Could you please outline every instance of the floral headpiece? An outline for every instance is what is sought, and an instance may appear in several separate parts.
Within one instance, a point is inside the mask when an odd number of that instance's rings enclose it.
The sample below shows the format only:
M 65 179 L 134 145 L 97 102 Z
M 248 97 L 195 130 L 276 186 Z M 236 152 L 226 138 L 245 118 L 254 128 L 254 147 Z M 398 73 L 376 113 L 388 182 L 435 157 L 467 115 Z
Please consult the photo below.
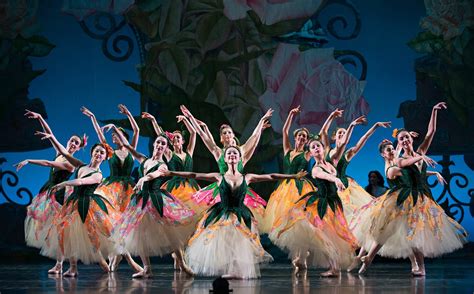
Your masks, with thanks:
M 81 139 L 81 144 L 82 142 L 81 147 L 84 148 L 88 145 L 87 144 L 88 136 L 84 133 Z
M 397 138 L 398 134 L 403 131 L 405 131 L 405 129 L 403 128 L 398 128 L 400 129 L 395 128 L 392 132 L 392 136 L 393 138 Z
M 106 152 L 107 159 L 109 159 L 113 156 L 114 152 L 113 148 L 109 145 L 109 144 L 105 143 L 100 144 L 105 148 Z
M 173 141 L 175 135 L 174 134 L 167 131 L 164 132 L 164 133 L 169 140 L 172 141 Z

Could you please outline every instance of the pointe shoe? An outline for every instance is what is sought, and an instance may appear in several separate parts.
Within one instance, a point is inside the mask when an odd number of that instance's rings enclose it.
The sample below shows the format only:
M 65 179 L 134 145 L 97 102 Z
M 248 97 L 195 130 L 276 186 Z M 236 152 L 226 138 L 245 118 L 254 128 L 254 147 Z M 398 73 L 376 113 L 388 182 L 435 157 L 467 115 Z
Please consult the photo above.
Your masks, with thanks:
M 143 271 L 141 271 L 132 275 L 132 278 L 140 279 L 144 278 L 148 278 L 152 277 L 152 275 L 151 268 L 145 266 Z
M 62 275 L 65 277 L 77 277 L 78 275 L 77 269 L 73 268 L 69 268 L 68 271 L 67 271 Z
M 321 273 L 320 276 L 325 277 L 335 277 L 339 275 L 333 270 L 328 270 L 328 271 Z
M 348 274 L 349 273 L 353 270 L 358 267 L 361 261 L 361 258 L 359 257 L 355 257 L 355 258 L 347 269 Z
M 56 263 L 56 265 L 54 267 L 49 270 L 48 269 L 48 274 L 52 274 L 57 275 L 62 274 L 62 264 Z
M 119 255 L 114 258 L 113 263 L 112 262 L 109 266 L 110 270 L 110 272 L 115 272 L 117 269 L 122 259 L 122 255 Z
M 131 264 L 132 269 L 136 272 L 134 273 L 138 273 L 144 271 L 144 270 L 139 264 L 135 263 Z
M 190 276 L 194 276 L 194 272 L 185 264 L 184 263 L 179 265 L 178 266 L 178 267 L 180 271 L 185 273 Z
M 412 275 L 417 277 L 421 277 L 426 275 L 425 270 L 421 270 L 419 269 L 415 271 L 412 271 Z
M 361 274 L 367 273 L 366 272 L 367 270 L 370 265 L 372 260 L 371 261 L 367 255 L 362 257 L 361 258 L 361 262 L 363 263 L 361 268 L 360 269 L 358 273 Z
M 101 262 L 99 262 L 100 267 L 104 270 L 104 272 L 108 273 L 111 272 L 111 271 L 108 264 L 105 261 L 105 260 Z
M 174 251 L 171 255 L 174 261 L 173 267 L 174 265 L 174 270 L 178 270 L 179 269 L 177 259 L 176 253 L 175 255 Z

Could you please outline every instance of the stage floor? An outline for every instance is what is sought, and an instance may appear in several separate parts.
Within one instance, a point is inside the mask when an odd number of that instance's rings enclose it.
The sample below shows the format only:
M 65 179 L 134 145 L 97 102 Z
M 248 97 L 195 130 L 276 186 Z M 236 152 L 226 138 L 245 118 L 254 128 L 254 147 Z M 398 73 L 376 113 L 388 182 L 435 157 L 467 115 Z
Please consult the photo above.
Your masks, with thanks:
M 319 277 L 320 270 L 309 270 L 305 276 L 293 277 L 289 264 L 271 264 L 262 269 L 262 279 L 241 281 L 237 280 L 229 281 L 234 294 L 245 293 L 380 293 L 474 293 L 474 263 L 470 260 L 444 260 L 440 259 L 427 264 L 427 276 L 423 278 L 414 278 L 409 274 L 409 262 L 374 264 L 367 275 L 360 276 L 356 273 L 352 274 L 343 273 L 337 278 L 323 278 Z M 53 264 L 40 264 L 0 265 L 0 293 L 45 293 L 64 292 L 87 293 L 208 293 L 214 278 L 190 278 L 174 272 L 171 266 L 157 264 L 153 266 L 154 278 L 146 280 L 134 280 L 130 277 L 132 273 L 124 261 L 117 272 L 112 274 L 104 274 L 97 265 L 79 265 L 79 276 L 75 278 L 64 278 L 48 275 L 47 271 Z

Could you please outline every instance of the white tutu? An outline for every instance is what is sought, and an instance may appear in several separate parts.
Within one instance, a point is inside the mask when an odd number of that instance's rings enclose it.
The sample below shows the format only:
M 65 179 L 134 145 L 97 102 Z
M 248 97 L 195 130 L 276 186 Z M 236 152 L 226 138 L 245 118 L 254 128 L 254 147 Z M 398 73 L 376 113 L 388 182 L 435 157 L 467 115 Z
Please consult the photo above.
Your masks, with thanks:
M 176 199 L 167 197 L 163 197 L 163 216 L 160 216 L 153 205 L 150 199 L 142 210 L 142 201 L 135 205 L 135 199 L 131 201 L 127 209 L 122 216 L 122 220 L 120 225 L 114 229 L 113 238 L 116 242 L 116 250 L 122 253 L 128 252 L 132 255 L 139 256 L 163 256 L 184 247 L 195 229 L 195 224 L 193 221 L 194 212 L 184 207 L 182 203 Z
M 274 259 L 265 251 L 261 245 L 258 232 L 255 221 L 252 222 L 252 231 L 244 223 L 240 223 L 234 214 L 230 214 L 229 218 L 223 217 L 216 222 L 204 227 L 204 222 L 208 215 L 207 213 L 198 225 L 198 228 L 195 234 L 191 239 L 186 250 L 185 259 L 190 267 L 196 275 L 207 276 L 215 276 L 230 275 L 246 279 L 256 278 L 260 277 L 260 272 L 259 263 L 269 262 Z
M 347 223 L 350 223 L 352 219 L 354 211 L 367 204 L 372 201 L 373 197 L 355 181 L 351 178 L 348 178 L 348 187 L 343 191 L 338 193 L 339 196 L 343 205 L 343 211 L 347 221 Z
M 398 191 L 390 194 L 386 194 L 376 199 L 356 212 L 350 227 L 356 237 L 366 249 L 370 248 L 373 241 L 384 245 L 378 253 L 383 256 L 397 258 L 406 258 L 413 254 L 414 248 L 421 252 L 426 257 L 434 257 L 451 252 L 462 247 L 467 241 L 467 233 L 458 223 L 445 214 L 444 210 L 433 200 L 427 196 L 420 197 L 414 207 L 411 195 L 403 203 L 402 208 L 396 205 Z

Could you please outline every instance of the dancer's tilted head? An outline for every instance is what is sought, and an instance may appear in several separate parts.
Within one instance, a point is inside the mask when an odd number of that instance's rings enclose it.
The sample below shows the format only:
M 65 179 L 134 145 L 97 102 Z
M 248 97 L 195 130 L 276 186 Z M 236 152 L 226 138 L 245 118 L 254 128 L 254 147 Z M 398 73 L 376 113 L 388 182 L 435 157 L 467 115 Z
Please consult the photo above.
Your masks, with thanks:
M 308 139 L 310 134 L 308 129 L 306 128 L 298 128 L 300 129 L 296 129 L 293 133 L 295 141 L 295 145 L 298 146 L 304 145 L 308 143 Z
M 66 148 L 68 152 L 68 153 L 73 154 L 78 150 L 83 147 L 84 147 L 84 143 L 82 138 L 77 135 L 72 135 L 68 141 L 67 144 Z
M 223 124 L 220 128 L 220 139 L 221 143 L 225 146 L 229 146 L 231 142 L 231 141 L 235 136 L 235 135 L 232 128 L 228 125 L 227 124 Z
M 91 161 L 94 162 L 99 163 L 99 164 L 107 158 L 108 158 L 108 149 L 106 145 L 99 143 L 97 143 L 93 145 L 91 149 Z
M 119 146 L 123 144 L 122 143 L 119 137 L 118 138 L 118 134 L 114 131 L 112 134 L 112 142 L 117 145 Z M 119 127 L 118 129 L 125 138 L 129 141 L 129 135 L 123 128 Z
M 159 155 L 164 153 L 169 146 L 169 140 L 165 134 L 162 134 L 158 135 L 153 144 L 154 148 L 153 155 Z
M 313 136 L 315 137 L 311 137 L 308 143 L 309 143 L 309 151 L 311 156 L 315 158 L 323 158 L 324 156 L 325 147 L 324 144 L 321 139 L 320 136 Z
M 336 145 L 340 142 L 346 133 L 347 130 L 344 128 L 337 128 L 332 134 L 331 140 L 332 139 L 336 144 Z
M 239 161 L 241 157 L 241 153 L 238 147 L 234 146 L 228 146 L 225 150 L 225 162 L 229 164 L 237 164 Z
M 379 144 L 379 151 L 382 157 L 387 160 L 393 160 L 395 156 L 395 149 L 392 142 L 386 139 Z

